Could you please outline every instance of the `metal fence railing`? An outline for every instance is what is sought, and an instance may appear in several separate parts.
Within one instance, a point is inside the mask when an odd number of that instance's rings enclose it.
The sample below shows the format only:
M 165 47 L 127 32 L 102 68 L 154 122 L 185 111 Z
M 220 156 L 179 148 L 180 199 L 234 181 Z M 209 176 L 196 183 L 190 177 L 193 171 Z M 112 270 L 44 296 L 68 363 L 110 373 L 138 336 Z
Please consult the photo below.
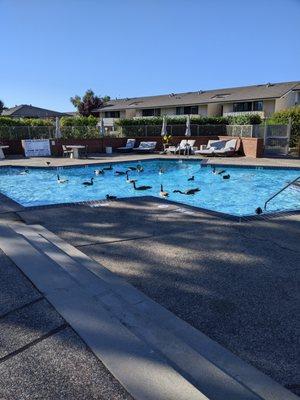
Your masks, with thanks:
M 123 126 L 121 129 L 122 135 L 127 137 L 130 136 L 135 137 L 160 136 L 162 127 L 159 125 L 132 125 L 128 126 Z M 191 124 L 190 127 L 192 136 L 211 136 L 226 135 L 226 125 L 203 125 Z M 167 133 L 173 136 L 185 136 L 186 127 L 184 124 L 180 125 L 167 125 Z
M 287 154 L 290 147 L 297 145 L 299 141 L 300 129 L 300 125 L 269 125 L 265 124 L 255 125 L 203 125 L 191 124 L 191 136 L 220 136 L 225 135 L 246 138 L 260 138 L 264 140 L 265 152 L 275 154 Z M 0 140 L 44 139 L 52 139 L 56 137 L 56 131 L 55 126 L 0 126 Z M 139 137 L 144 138 L 161 135 L 161 125 L 132 125 L 128 126 L 118 127 L 118 131 L 107 131 L 105 135 L 112 137 Z M 88 139 L 99 138 L 99 128 L 95 126 L 64 126 L 59 128 L 63 139 Z M 183 124 L 174 124 L 172 125 L 167 125 L 167 132 L 173 136 L 185 136 L 186 126 Z

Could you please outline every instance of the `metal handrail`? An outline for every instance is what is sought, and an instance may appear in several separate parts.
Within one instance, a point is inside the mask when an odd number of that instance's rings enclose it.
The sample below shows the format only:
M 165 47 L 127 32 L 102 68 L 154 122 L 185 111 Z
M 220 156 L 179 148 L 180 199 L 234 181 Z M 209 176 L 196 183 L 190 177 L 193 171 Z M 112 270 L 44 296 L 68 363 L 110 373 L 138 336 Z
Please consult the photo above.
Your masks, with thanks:
M 297 178 L 290 182 L 280 190 L 273 195 L 266 201 L 264 205 L 264 209 L 266 210 L 266 207 L 269 201 L 270 201 L 279 194 L 287 188 L 298 180 L 300 179 L 300 176 L 297 177 Z

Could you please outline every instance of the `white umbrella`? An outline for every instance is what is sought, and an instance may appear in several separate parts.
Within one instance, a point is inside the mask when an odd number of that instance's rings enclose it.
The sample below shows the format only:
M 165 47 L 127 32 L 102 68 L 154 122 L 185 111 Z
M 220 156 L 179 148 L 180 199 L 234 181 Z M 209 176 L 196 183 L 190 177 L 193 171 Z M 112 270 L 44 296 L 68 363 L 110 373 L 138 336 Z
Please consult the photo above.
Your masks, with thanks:
M 165 115 L 163 118 L 163 122 L 162 126 L 161 135 L 163 137 L 167 135 L 167 121 Z
M 190 117 L 188 114 L 186 122 L 186 127 L 185 136 L 188 137 L 186 138 L 191 137 L 191 132 L 190 121 Z M 186 150 L 187 156 L 190 152 L 190 147 L 188 143 L 188 139 L 186 139 Z
M 187 117 L 186 124 L 186 128 L 185 135 L 186 137 L 190 137 L 191 135 L 190 119 L 190 118 L 189 114 Z
M 105 130 L 103 117 L 102 119 L 101 117 L 98 125 L 99 127 L 99 133 L 102 138 L 105 134 Z
M 61 138 L 60 124 L 60 120 L 59 117 L 56 117 L 55 124 L 55 138 L 59 139 L 60 138 Z

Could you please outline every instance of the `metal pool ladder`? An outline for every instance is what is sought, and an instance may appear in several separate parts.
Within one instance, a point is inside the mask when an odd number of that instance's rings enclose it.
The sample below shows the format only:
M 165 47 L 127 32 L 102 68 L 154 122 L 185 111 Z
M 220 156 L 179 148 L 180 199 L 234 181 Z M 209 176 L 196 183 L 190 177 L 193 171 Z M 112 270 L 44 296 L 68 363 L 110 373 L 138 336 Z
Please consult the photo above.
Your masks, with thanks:
M 282 192 L 291 185 L 293 184 L 300 179 L 300 176 L 297 177 L 297 178 L 290 182 L 277 192 L 273 195 L 265 202 L 264 206 L 264 210 L 266 210 L 267 205 L 269 201 L 270 201 L 275 197 Z

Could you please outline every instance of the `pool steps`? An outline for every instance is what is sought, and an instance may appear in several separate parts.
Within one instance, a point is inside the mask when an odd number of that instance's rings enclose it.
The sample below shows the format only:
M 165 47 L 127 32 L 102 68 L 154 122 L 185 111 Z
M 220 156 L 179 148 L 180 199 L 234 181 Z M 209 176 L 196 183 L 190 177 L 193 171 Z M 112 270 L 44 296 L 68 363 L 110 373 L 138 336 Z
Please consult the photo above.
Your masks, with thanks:
M 56 235 L 40 225 L 28 225 L 18 222 L 11 222 L 8 227 L 0 224 L 0 247 L 37 287 L 118 380 L 135 399 L 164 400 L 182 399 L 245 400 L 292 400 L 298 397 L 197 330 L 148 297 L 131 285 Z

